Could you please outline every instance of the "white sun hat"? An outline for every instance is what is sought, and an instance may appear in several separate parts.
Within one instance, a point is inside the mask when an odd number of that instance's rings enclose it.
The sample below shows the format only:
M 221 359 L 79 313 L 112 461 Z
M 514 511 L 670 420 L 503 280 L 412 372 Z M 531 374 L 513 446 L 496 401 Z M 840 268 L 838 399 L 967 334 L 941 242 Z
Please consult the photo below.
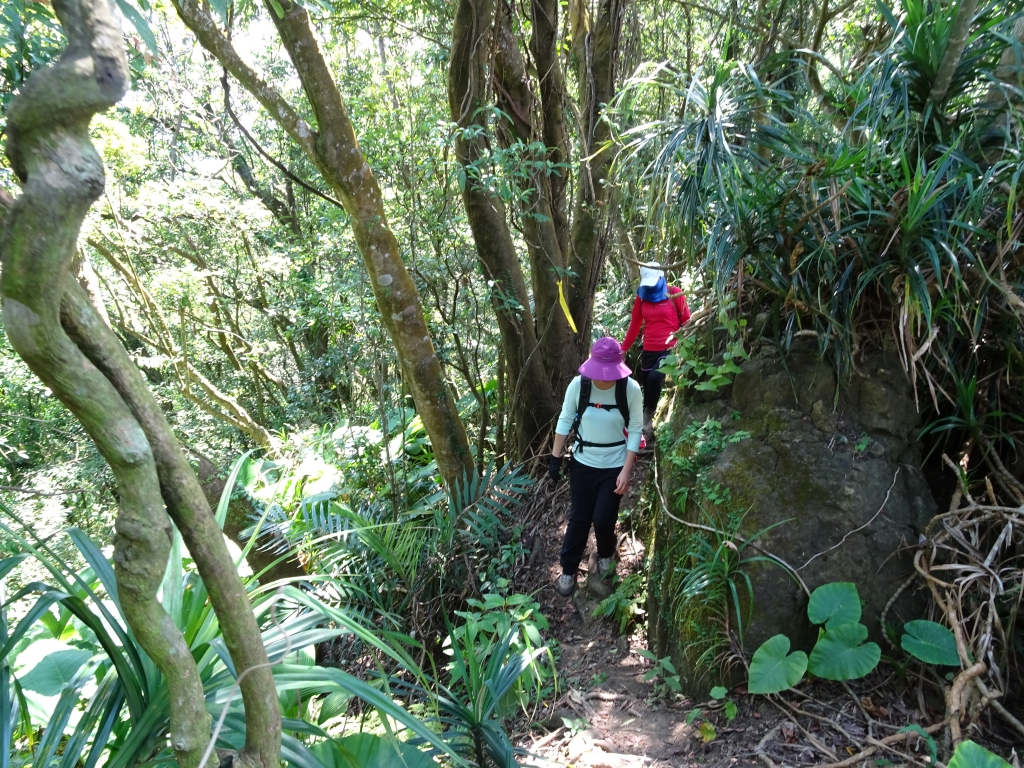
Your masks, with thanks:
M 656 285 L 660 279 L 664 277 L 664 273 L 661 269 L 659 263 L 655 262 L 650 262 L 640 267 L 640 285 L 645 286 L 652 287 Z

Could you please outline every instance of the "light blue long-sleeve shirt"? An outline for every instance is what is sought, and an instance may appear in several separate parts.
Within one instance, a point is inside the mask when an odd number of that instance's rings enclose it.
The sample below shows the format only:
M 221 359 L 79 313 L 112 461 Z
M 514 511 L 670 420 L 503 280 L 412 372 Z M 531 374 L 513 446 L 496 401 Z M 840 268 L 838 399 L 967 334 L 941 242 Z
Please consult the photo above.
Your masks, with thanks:
M 617 468 L 625 464 L 627 450 L 638 452 L 640 444 L 643 416 L 643 399 L 641 387 L 634 379 L 628 378 L 626 391 L 629 410 L 629 422 L 625 444 L 611 447 L 577 446 L 574 456 L 581 463 L 594 468 Z M 611 443 L 623 439 L 623 418 L 617 409 L 588 407 L 582 416 L 579 432 L 581 439 L 594 443 Z M 568 386 L 555 430 L 557 434 L 568 435 L 576 415 L 582 376 L 576 376 Z M 592 384 L 590 402 L 605 405 L 615 405 L 615 386 L 603 391 Z

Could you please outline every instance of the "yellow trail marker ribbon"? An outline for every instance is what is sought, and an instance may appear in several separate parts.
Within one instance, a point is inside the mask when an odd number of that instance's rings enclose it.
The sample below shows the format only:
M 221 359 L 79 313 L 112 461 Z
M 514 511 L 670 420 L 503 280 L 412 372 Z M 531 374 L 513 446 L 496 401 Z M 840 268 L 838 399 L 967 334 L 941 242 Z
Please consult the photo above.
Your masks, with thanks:
M 563 291 L 562 281 L 560 279 L 557 283 L 559 298 L 559 302 L 570 327 L 574 333 L 578 333 L 577 328 L 573 319 Z

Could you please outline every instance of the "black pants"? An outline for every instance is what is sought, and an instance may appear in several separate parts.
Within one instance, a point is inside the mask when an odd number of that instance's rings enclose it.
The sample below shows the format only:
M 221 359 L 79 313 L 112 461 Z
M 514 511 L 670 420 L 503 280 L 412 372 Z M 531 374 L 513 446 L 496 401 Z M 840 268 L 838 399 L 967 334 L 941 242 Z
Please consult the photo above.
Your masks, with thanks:
M 599 558 L 608 558 L 614 556 L 616 547 L 615 526 L 622 496 L 614 491 L 621 467 L 604 469 L 590 467 L 579 462 L 574 457 L 569 464 L 571 499 L 570 514 L 560 554 L 560 562 L 563 573 L 576 574 L 586 547 L 591 525 L 593 524 Z
M 665 374 L 658 370 L 662 360 L 668 355 L 670 350 L 662 351 L 643 351 L 640 358 L 638 381 L 641 385 L 643 392 L 643 406 L 645 414 L 656 410 L 665 378 Z

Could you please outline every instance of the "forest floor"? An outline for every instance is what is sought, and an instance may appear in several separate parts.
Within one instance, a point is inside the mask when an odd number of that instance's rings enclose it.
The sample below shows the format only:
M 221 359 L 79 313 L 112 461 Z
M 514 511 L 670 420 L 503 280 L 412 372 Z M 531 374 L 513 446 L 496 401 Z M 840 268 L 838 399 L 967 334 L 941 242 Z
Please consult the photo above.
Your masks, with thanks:
M 752 696 L 740 686 L 721 701 L 656 696 L 656 681 L 644 680 L 653 663 L 639 652 L 648 645 L 642 629 L 621 635 L 612 620 L 592 616 L 594 608 L 610 590 L 607 585 L 595 585 L 596 576 L 581 577 L 578 590 L 569 600 L 558 595 L 552 584 L 559 574 L 558 554 L 569 506 L 568 483 L 555 488 L 544 478 L 526 509 L 526 538 L 532 555 L 518 580 L 520 591 L 534 594 L 550 624 L 548 636 L 555 641 L 559 686 L 557 698 L 532 718 L 524 718 L 514 741 L 534 757 L 521 760 L 522 766 L 573 766 L 577 768 L 689 768 L 703 765 L 711 768 L 805 766 L 815 765 L 856 766 L 934 765 L 927 742 L 913 734 L 896 734 L 911 723 L 942 738 L 944 703 L 885 667 L 850 685 L 819 680 L 776 697 Z M 644 568 L 643 544 L 621 529 L 617 574 L 621 579 Z M 652 459 L 644 457 L 622 506 L 623 517 L 638 505 Z M 977 739 L 1013 760 L 1011 741 Z M 593 535 L 588 548 L 590 575 L 596 570 Z M 734 718 L 726 718 L 725 701 L 736 705 Z

